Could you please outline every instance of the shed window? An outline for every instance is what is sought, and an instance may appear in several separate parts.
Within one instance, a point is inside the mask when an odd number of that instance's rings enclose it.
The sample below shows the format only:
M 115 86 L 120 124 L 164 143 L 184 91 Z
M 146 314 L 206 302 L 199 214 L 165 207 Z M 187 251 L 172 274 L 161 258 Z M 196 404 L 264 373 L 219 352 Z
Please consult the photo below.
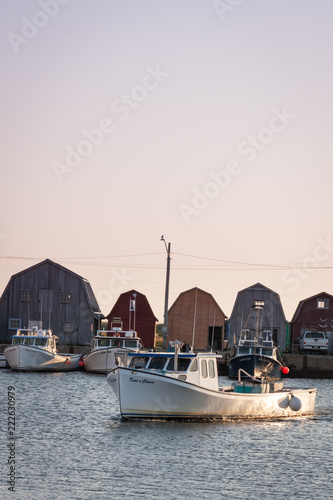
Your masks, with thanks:
M 71 297 L 70 293 L 66 292 L 60 292 L 60 303 L 65 304 L 70 303 L 70 299 Z
M 255 300 L 254 304 L 256 308 L 264 307 L 265 303 L 264 300 Z
M 11 318 L 9 320 L 9 329 L 12 330 L 16 330 L 21 328 L 21 319 L 17 319 Z
M 63 325 L 63 332 L 66 333 L 73 333 L 75 329 L 75 323 L 73 322 L 64 322 Z
M 21 302 L 31 302 L 32 292 L 27 290 L 22 290 L 21 293 Z
M 320 309 L 329 309 L 329 299 L 317 299 L 317 308 Z

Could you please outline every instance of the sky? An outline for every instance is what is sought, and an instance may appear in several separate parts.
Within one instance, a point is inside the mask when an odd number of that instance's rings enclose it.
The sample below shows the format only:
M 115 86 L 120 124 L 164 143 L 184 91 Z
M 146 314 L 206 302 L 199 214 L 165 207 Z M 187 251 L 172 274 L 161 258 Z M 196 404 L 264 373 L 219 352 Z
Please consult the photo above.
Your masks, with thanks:
M 165 244 L 171 244 L 170 307 L 180 293 L 196 286 L 212 294 L 225 314 L 229 317 L 238 292 L 258 282 L 279 293 L 287 320 L 291 320 L 299 301 L 323 291 L 333 294 L 332 171 L 333 3 L 329 0 L 91 0 L 0 0 L 1 115 L 0 294 L 12 275 L 48 258 L 89 280 L 102 312 L 107 315 L 121 293 L 134 289 L 146 295 L 156 317 L 163 323 L 167 252 Z

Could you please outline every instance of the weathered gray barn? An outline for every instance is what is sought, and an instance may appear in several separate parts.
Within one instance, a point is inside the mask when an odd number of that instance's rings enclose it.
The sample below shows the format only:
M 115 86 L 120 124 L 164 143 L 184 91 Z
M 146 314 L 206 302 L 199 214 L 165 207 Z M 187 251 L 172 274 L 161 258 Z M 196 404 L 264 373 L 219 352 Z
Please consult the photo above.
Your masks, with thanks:
M 234 306 L 230 317 L 228 321 L 229 343 L 229 347 L 233 348 L 239 339 L 240 333 L 246 321 L 253 306 L 258 305 L 263 306 L 269 327 L 272 330 L 274 343 L 284 351 L 290 342 L 289 333 L 289 325 L 285 317 L 279 295 L 262 284 L 258 283 L 238 292 Z
M 0 299 L 0 342 L 9 343 L 11 336 L 15 334 L 16 329 L 25 327 L 38 326 L 46 329 L 50 328 L 59 338 L 59 344 L 83 344 L 90 341 L 98 326 L 98 319 L 101 313 L 92 289 L 88 281 L 75 273 L 48 259 L 12 276 Z

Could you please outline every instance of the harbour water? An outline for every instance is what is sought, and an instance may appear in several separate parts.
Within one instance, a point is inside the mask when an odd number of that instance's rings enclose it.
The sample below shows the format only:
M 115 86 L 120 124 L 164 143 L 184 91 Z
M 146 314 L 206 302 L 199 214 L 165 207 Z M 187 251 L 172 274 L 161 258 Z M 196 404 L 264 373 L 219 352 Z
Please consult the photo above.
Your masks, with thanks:
M 106 382 L 106 376 L 77 372 L 60 373 L 14 372 L 3 368 L 0 372 L 1 404 L 0 408 L 1 498 L 17 500 L 44 499 L 50 500 L 117 499 L 167 500 L 190 499 L 315 499 L 319 500 L 332 498 L 333 387 L 333 380 L 292 379 L 286 383 L 292 386 L 318 387 L 315 417 L 268 421 L 148 422 L 123 422 L 119 420 L 119 410 L 117 400 Z M 8 408 L 15 417 L 15 429 L 9 425 Z M 15 484 L 14 491 L 8 490 L 10 476 Z M 229 386 L 230 379 L 221 377 L 221 382 Z M 15 469 L 10 470 L 9 460 L 15 460 Z M 15 394 L 15 398 L 7 396 L 9 392 Z

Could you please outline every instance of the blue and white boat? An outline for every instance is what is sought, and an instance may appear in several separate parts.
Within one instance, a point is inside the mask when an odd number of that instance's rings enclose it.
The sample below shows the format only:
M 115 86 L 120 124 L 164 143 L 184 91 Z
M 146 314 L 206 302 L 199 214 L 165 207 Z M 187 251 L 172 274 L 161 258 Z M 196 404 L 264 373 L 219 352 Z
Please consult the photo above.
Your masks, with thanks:
M 315 388 L 306 389 L 284 388 L 283 382 L 271 382 L 253 378 L 246 374 L 251 381 L 242 381 L 242 371 L 239 372 L 239 380 L 230 386 L 219 386 L 217 367 L 217 360 L 222 356 L 211 353 L 179 353 L 177 345 L 174 352 L 149 352 L 127 353 L 125 364 L 116 360 L 115 367 L 107 374 L 107 381 L 118 398 L 121 417 L 125 419 L 192 419 L 281 418 L 304 415 L 312 415 L 314 411 L 316 392 Z

